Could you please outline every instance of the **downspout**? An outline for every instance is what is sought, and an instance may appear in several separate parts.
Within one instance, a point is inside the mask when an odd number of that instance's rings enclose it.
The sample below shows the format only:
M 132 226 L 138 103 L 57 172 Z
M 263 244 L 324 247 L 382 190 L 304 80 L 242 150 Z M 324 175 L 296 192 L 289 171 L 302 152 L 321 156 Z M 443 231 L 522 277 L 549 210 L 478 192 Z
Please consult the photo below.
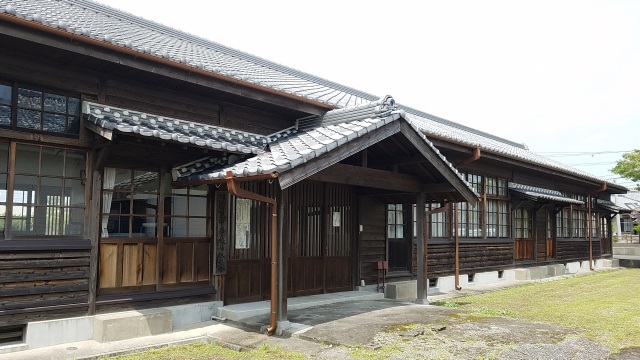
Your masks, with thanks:
M 455 244 L 455 290 L 461 290 L 461 287 L 459 283 L 459 245 L 458 222 L 458 203 L 454 203 L 454 228 L 455 236 L 454 234 Z
M 477 147 L 475 148 L 472 156 L 468 158 L 462 160 L 455 164 L 456 169 L 457 168 L 463 165 L 465 165 L 480 159 L 481 155 L 481 150 L 479 146 L 475 146 Z
M 593 260 L 593 255 L 592 232 L 592 226 L 593 228 L 592 219 L 592 203 L 591 192 L 588 195 L 588 221 L 589 227 L 588 225 L 589 231 L 589 266 L 591 271 L 594 271 Z M 594 191 L 594 193 L 598 193 L 607 190 L 607 183 L 603 182 L 600 188 Z
M 270 325 L 266 330 L 267 335 L 273 334 L 276 329 L 277 319 L 277 288 L 276 284 L 277 270 L 277 214 L 277 204 L 276 200 L 254 193 L 236 186 L 236 182 L 231 171 L 227 171 L 226 178 L 228 191 L 232 194 L 239 197 L 258 201 L 271 205 L 271 213 L 272 217 L 271 226 L 271 294 L 270 307 L 271 311 L 270 318 Z

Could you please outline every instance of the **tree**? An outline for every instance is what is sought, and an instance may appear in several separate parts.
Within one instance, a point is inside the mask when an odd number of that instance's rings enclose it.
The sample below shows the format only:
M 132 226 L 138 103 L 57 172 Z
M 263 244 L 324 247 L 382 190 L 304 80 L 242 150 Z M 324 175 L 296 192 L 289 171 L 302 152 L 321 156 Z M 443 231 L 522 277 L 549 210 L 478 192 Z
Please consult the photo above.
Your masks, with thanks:
M 613 173 L 622 176 L 622 177 L 636 182 L 640 182 L 640 150 L 636 150 L 622 155 L 622 159 L 618 160 L 614 168 L 610 170 Z M 636 184 L 636 190 L 640 190 L 640 186 Z

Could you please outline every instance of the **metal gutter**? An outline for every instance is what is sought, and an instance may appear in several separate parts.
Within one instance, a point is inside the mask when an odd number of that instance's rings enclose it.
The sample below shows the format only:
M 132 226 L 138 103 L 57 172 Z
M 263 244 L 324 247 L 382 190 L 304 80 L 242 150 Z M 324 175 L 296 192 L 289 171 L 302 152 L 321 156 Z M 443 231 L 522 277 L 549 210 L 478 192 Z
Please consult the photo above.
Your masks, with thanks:
M 271 213 L 272 217 L 271 222 L 271 294 L 270 307 L 271 311 L 270 318 L 270 325 L 266 330 L 267 335 L 271 335 L 275 332 L 277 324 L 277 260 L 278 256 L 277 247 L 277 204 L 276 200 L 254 193 L 236 186 L 237 182 L 234 178 L 231 171 L 227 171 L 226 176 L 227 188 L 230 193 L 236 196 L 261 202 L 271 205 Z

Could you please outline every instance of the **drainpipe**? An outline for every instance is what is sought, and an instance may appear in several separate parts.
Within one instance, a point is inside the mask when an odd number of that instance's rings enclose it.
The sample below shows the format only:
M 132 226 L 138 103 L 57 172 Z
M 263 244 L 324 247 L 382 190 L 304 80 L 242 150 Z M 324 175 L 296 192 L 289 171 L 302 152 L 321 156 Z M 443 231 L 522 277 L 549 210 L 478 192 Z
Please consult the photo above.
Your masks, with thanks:
M 593 260 L 593 256 L 592 233 L 592 203 L 591 192 L 588 195 L 588 218 L 589 240 L 589 262 L 590 270 L 594 272 Z M 607 183 L 603 182 L 600 188 L 594 191 L 594 193 L 598 193 L 607 190 Z
M 226 175 L 227 187 L 230 193 L 236 196 L 253 200 L 269 204 L 272 210 L 271 213 L 272 217 L 271 226 L 271 294 L 270 307 L 271 311 L 270 318 L 270 325 L 266 331 L 267 335 L 273 334 L 276 329 L 277 319 L 277 288 L 276 284 L 277 270 L 277 259 L 278 255 L 277 248 L 277 205 L 276 200 L 254 193 L 236 186 L 236 182 L 231 171 L 227 171 Z
M 479 146 L 475 146 L 477 147 L 475 148 L 472 156 L 468 158 L 462 160 L 455 164 L 456 169 L 457 168 L 461 166 L 468 164 L 477 160 L 481 157 L 481 150 Z
M 455 236 L 454 234 L 455 244 L 455 290 L 462 290 L 459 281 L 459 245 L 458 222 L 458 203 L 454 203 L 454 228 Z

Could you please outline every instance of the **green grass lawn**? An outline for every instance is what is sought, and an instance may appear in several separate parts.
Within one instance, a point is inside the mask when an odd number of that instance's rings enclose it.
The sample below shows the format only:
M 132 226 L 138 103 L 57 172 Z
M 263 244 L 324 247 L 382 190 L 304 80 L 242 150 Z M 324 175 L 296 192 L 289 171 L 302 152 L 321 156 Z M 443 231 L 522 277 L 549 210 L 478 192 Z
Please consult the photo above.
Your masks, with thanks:
M 109 358 L 109 359 L 128 360 L 227 360 L 247 360 L 278 359 L 292 360 L 307 359 L 305 355 L 298 353 L 284 351 L 277 347 L 271 347 L 264 345 L 254 350 L 241 352 L 225 348 L 215 344 L 209 344 L 196 343 L 187 345 L 176 346 L 149 351 L 142 353 L 116 357 Z
M 478 314 L 506 316 L 510 317 L 577 327 L 587 330 L 596 339 L 615 349 L 640 345 L 640 269 L 626 269 L 595 273 L 551 282 L 535 283 L 479 295 L 469 296 L 433 304 L 470 310 Z

